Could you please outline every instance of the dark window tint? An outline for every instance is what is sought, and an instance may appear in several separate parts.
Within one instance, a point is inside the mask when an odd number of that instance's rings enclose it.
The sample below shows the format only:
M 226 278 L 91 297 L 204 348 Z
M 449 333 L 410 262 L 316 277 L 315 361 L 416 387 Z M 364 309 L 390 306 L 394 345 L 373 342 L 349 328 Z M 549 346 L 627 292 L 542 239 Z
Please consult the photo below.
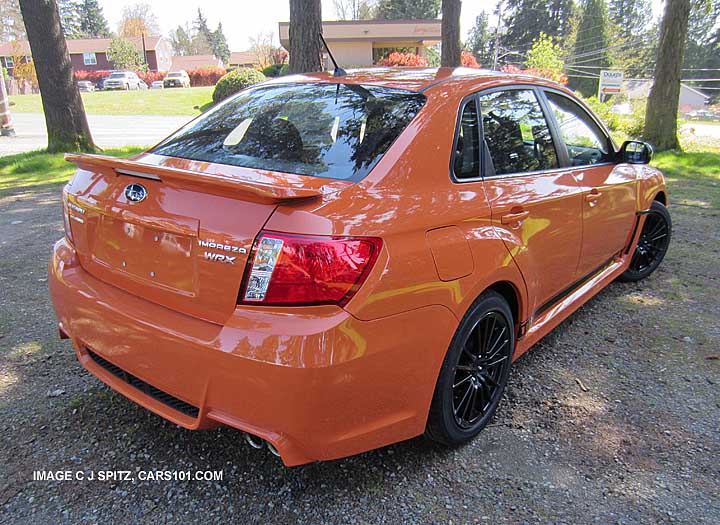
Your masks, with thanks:
M 453 165 L 455 175 L 458 179 L 478 177 L 480 175 L 479 170 L 479 141 L 478 122 L 476 104 L 474 99 L 465 105 L 461 115 L 456 139 Z
M 242 92 L 181 129 L 151 151 L 156 154 L 224 164 L 330 178 L 359 180 L 369 172 L 422 107 L 425 100 L 424 96 L 406 91 L 346 84 L 312 84 L 262 86 Z
M 528 172 L 558 167 L 557 156 L 547 123 L 534 93 L 529 90 L 509 90 L 489 93 L 480 96 L 481 111 L 484 137 L 494 165 L 495 173 L 499 175 Z
M 558 124 L 559 131 L 565 144 L 571 164 L 575 166 L 591 165 L 609 160 L 609 144 L 607 138 L 589 114 L 576 103 L 567 97 L 550 92 L 546 92 L 548 102 Z

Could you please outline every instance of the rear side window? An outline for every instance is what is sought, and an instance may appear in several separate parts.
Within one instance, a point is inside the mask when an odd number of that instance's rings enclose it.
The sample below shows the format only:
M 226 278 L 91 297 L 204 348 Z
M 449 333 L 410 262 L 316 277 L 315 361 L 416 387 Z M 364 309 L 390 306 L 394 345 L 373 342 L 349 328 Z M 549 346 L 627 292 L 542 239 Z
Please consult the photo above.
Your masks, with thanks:
M 478 115 L 475 100 L 473 99 L 464 106 L 458 126 L 453 163 L 454 176 L 459 179 L 474 178 L 480 176 L 479 169 L 479 144 Z
M 566 147 L 570 161 L 573 166 L 582 166 L 596 164 L 610 160 L 608 139 L 588 113 L 576 103 L 570 99 L 552 92 L 545 92 L 548 102 L 558 124 L 558 128 Z
M 556 168 L 558 167 L 557 155 L 547 123 L 535 94 L 532 90 L 517 89 L 487 93 L 480 96 L 483 134 L 497 175 L 514 174 Z
M 424 95 L 401 90 L 346 84 L 323 84 L 310 83 L 257 87 L 240 93 L 184 127 L 152 150 L 155 154 L 238 166 L 337 179 L 359 180 L 370 172 L 390 146 L 420 110 L 425 102 Z

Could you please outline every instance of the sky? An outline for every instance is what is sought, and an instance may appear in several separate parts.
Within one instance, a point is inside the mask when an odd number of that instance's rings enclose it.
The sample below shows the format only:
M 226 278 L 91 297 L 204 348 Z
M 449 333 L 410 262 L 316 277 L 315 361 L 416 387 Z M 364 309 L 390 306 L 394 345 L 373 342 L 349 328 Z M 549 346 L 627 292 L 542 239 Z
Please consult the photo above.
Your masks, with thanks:
M 274 33 L 275 42 L 278 46 L 278 21 L 289 21 L 289 0 L 237 0 L 233 1 L 221 0 L 145 0 L 151 5 L 160 25 L 162 34 L 166 35 L 178 26 L 196 19 L 198 5 L 202 10 L 203 14 L 208 20 L 209 26 L 213 30 L 221 20 L 224 32 L 228 40 L 231 51 L 243 51 L 249 49 L 252 39 L 262 33 Z M 461 39 L 465 39 L 468 32 L 474 24 L 475 19 L 483 10 L 492 13 L 498 0 L 463 0 L 461 12 Z M 100 4 L 112 30 L 116 31 L 124 7 L 144 0 L 99 0 Z M 323 20 L 337 20 L 332 0 L 322 0 Z M 662 0 L 652 0 L 653 10 L 656 16 L 660 13 Z M 491 17 L 491 27 L 495 24 L 495 17 Z

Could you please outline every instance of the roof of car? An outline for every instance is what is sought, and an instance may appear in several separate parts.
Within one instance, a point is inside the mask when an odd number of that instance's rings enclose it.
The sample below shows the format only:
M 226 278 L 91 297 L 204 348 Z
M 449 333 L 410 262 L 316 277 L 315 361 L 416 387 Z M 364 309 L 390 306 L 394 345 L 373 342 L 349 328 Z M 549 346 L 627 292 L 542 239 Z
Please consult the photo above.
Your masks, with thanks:
M 445 84 L 475 85 L 486 82 L 491 83 L 499 81 L 511 82 L 534 83 L 560 87 L 560 85 L 540 78 L 527 75 L 512 74 L 485 69 L 463 68 L 446 68 L 375 67 L 364 69 L 347 69 L 345 75 L 335 76 L 330 72 L 315 73 L 278 77 L 270 82 L 285 83 L 294 81 L 307 82 L 317 81 L 333 83 L 337 82 L 378 86 L 422 92 L 434 86 Z

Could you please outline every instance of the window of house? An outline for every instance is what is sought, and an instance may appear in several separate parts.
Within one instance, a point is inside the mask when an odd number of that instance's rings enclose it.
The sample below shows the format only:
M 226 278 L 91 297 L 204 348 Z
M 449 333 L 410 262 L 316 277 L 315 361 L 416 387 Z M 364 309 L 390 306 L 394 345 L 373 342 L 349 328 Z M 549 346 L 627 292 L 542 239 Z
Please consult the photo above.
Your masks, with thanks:
M 478 177 L 480 175 L 479 170 L 480 163 L 479 144 L 480 146 L 476 102 L 472 100 L 464 106 L 460 120 L 458 124 L 457 137 L 455 143 L 453 166 L 453 170 L 456 178 L 461 179 Z
M 9 69 L 15 68 L 14 67 L 13 57 L 6 57 L 4 58 L 5 62 L 5 67 Z
M 575 166 L 583 166 L 606 162 L 610 159 L 608 139 L 589 114 L 576 103 L 567 97 L 551 92 L 545 92 L 550 108 L 558 124 L 559 131 L 565 144 L 571 164 Z
M 483 94 L 479 97 L 481 108 L 483 135 L 497 175 L 523 173 L 559 167 L 555 147 L 543 112 L 533 91 L 525 89 L 514 89 Z
M 85 52 L 84 54 L 83 52 L 83 57 L 84 65 L 96 65 L 97 63 L 96 54 L 93 52 Z

